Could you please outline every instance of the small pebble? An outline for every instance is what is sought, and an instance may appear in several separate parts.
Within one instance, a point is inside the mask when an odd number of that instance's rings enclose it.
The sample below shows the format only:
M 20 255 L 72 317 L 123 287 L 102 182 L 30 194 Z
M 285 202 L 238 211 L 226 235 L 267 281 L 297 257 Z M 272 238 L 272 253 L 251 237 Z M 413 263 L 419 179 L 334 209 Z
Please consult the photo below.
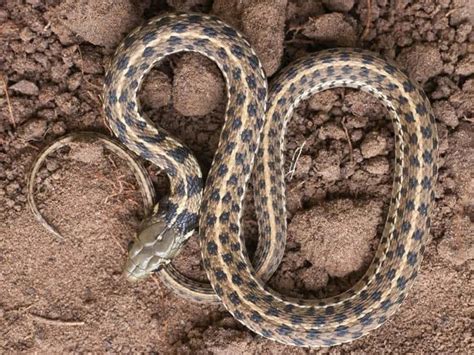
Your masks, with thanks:
M 10 87 L 11 90 L 25 95 L 34 96 L 38 95 L 39 91 L 38 87 L 32 82 L 26 80 L 22 80 L 11 86 Z

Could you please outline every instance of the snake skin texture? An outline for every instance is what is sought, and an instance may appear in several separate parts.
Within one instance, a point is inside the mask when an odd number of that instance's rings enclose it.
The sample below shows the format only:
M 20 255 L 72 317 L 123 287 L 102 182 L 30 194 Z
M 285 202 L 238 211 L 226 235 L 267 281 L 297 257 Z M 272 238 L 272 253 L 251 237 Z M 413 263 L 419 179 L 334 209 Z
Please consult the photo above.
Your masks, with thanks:
M 393 65 L 366 51 L 355 49 L 326 50 L 298 60 L 283 70 L 273 81 L 267 96 L 267 84 L 260 62 L 248 43 L 240 34 L 217 19 L 206 15 L 183 15 L 160 16 L 131 33 L 120 46 L 106 74 L 104 102 L 106 117 L 115 135 L 132 151 L 162 168 L 170 178 L 171 192 L 167 199 L 160 202 L 144 225 L 130 252 L 125 271 L 129 278 L 138 279 L 164 266 L 167 282 L 184 294 L 199 301 L 211 298 L 209 288 L 197 286 L 171 268 L 169 262 L 193 231 L 198 221 L 204 267 L 216 295 L 234 317 L 254 332 L 284 344 L 312 347 L 330 346 L 354 340 L 383 324 L 398 308 L 406 296 L 417 274 L 429 235 L 430 213 L 434 198 L 433 189 L 437 173 L 436 163 L 438 142 L 434 118 L 426 95 Z M 392 119 L 395 137 L 395 153 L 394 178 L 390 207 L 380 243 L 373 261 L 363 278 L 348 291 L 338 296 L 320 300 L 292 299 L 276 293 L 264 285 L 278 265 L 285 245 L 286 231 L 285 188 L 283 164 L 284 139 L 287 123 L 299 102 L 318 92 L 337 87 L 356 88 L 374 95 L 384 103 Z M 191 152 L 141 114 L 136 95 L 145 74 L 165 56 L 182 51 L 194 51 L 212 59 L 220 69 L 226 81 L 228 102 L 219 144 L 204 189 L 201 203 L 202 179 L 199 167 Z M 243 200 L 249 180 L 253 183 L 261 238 L 255 266 L 250 263 L 241 234 Z
M 233 127 L 222 131 L 221 139 L 228 140 L 223 156 L 235 153 L 237 134 L 245 140 L 254 140 L 249 125 L 250 120 L 259 125 L 255 132 L 262 129 L 267 93 L 267 82 L 260 62 L 250 45 L 235 30 L 216 19 L 199 15 L 168 15 L 153 20 L 129 34 L 117 51 L 106 75 L 104 89 L 104 109 L 110 126 L 121 142 L 138 155 L 161 167 L 170 178 L 170 194 L 157 205 L 153 214 L 144 224 L 130 252 L 125 271 L 131 280 L 145 277 L 158 269 L 162 269 L 159 276 L 169 287 L 182 296 L 197 302 L 219 302 L 218 298 L 209 284 L 197 282 L 179 273 L 169 262 L 196 228 L 202 193 L 202 180 L 199 165 L 189 149 L 177 141 L 141 114 L 136 95 L 144 76 L 157 63 L 166 56 L 177 52 L 194 51 L 212 59 L 220 68 L 228 84 L 228 104 L 226 116 L 233 116 Z M 280 224 L 278 228 L 270 228 L 270 224 L 276 225 L 281 218 L 281 214 L 268 216 L 268 204 L 284 206 L 285 201 L 283 195 L 270 198 L 264 203 L 259 199 L 256 203 L 257 214 L 261 233 L 253 266 L 262 280 L 268 280 L 279 265 L 284 253 L 286 238 L 286 223 Z M 251 170 L 251 166 L 243 153 L 238 159 L 248 174 Z M 264 180 L 263 172 L 257 172 L 254 179 Z M 257 142 L 251 142 L 252 148 L 257 150 Z M 228 174 L 222 167 L 220 174 Z

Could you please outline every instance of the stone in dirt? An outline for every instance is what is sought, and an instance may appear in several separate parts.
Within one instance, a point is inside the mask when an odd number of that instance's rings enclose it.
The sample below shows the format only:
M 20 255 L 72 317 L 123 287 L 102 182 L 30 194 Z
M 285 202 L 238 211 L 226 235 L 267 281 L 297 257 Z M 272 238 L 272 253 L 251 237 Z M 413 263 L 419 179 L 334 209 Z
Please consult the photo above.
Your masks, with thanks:
M 10 87 L 11 90 L 25 95 L 33 96 L 37 96 L 39 92 L 39 90 L 36 84 L 27 80 L 22 80 L 11 86 Z

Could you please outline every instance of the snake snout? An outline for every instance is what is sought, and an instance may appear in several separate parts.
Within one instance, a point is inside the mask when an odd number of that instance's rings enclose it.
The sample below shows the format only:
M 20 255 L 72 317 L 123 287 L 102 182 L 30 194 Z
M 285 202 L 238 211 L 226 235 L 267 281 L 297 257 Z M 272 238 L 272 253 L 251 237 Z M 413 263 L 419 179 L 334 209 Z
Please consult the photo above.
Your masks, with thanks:
M 136 281 L 145 278 L 153 272 L 158 271 L 165 265 L 169 263 L 177 252 L 177 242 L 180 236 L 174 229 L 169 227 L 164 220 L 158 219 L 148 224 L 138 233 L 137 238 L 129 248 L 129 252 L 128 259 L 124 268 L 124 274 L 127 279 L 131 281 Z

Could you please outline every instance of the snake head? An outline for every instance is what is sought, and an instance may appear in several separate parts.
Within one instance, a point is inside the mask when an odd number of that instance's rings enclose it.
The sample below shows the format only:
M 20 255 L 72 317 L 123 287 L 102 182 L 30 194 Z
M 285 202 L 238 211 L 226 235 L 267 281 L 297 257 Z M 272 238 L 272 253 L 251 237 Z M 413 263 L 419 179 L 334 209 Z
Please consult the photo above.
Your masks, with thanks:
M 127 279 L 131 281 L 136 281 L 145 278 L 153 272 L 159 271 L 162 267 L 171 262 L 178 249 L 177 240 L 181 237 L 173 227 L 168 226 L 163 218 L 156 218 L 155 220 L 145 224 L 145 227 L 141 229 L 135 241 L 129 250 L 128 259 L 124 268 L 124 274 Z

